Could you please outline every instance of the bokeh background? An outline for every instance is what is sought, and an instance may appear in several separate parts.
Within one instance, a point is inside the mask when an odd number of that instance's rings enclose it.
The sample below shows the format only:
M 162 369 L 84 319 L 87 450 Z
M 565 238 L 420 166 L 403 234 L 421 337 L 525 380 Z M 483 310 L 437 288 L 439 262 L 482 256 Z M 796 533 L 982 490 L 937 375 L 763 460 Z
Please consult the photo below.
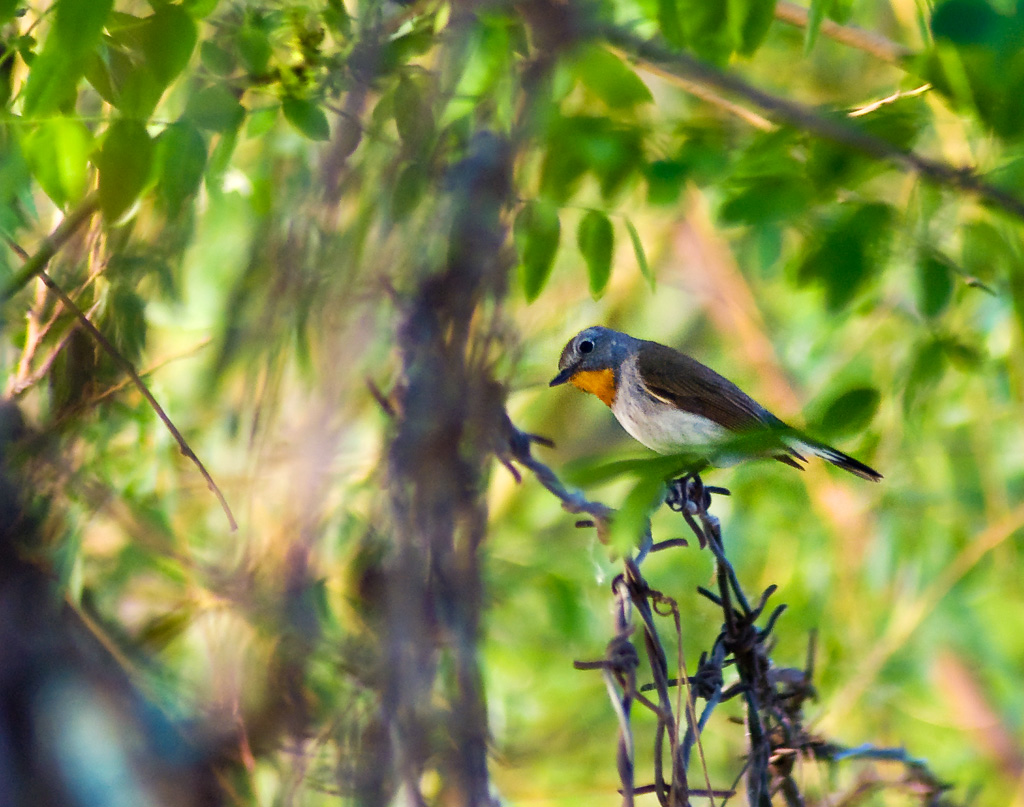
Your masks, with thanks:
M 396 541 L 387 453 L 403 413 L 387 411 L 404 382 L 399 330 L 417 288 L 443 265 L 479 132 L 497 133 L 507 145 L 511 170 L 500 213 L 502 275 L 474 305 L 482 371 L 505 386 L 512 422 L 557 443 L 534 453 L 589 496 L 619 507 L 631 482 L 588 483 L 586 465 L 643 454 L 595 398 L 548 385 L 563 344 L 582 327 L 599 323 L 675 346 L 720 371 L 780 416 L 881 470 L 878 486 L 814 462 L 804 473 L 767 461 L 711 472 L 706 481 L 732 490 L 714 503 L 738 577 L 751 592 L 775 584 L 788 609 L 776 629 L 775 663 L 800 668 L 815 630 L 817 700 L 806 707 L 811 727 L 840 744 L 904 748 L 951 785 L 954 803 L 1024 805 L 1024 617 L 1020 531 L 1024 523 L 1024 305 L 1020 134 L 1024 131 L 1024 12 L 1011 2 L 898 0 L 786 2 L 407 3 L 402 2 L 0 2 L 5 113 L 0 125 L 0 229 L 30 256 L 68 212 L 99 206 L 58 250 L 47 271 L 134 366 L 222 490 L 240 526 L 232 532 L 216 498 L 135 386 L 38 279 L 21 279 L 17 248 L 1 256 L 4 395 L 25 417 L 30 450 L 7 449 L 4 462 L 36 517 L 31 558 L 133 687 L 175 720 L 214 727 L 235 767 L 220 777 L 235 804 L 375 802 L 351 783 L 379 747 L 380 571 Z M 620 564 L 527 472 L 520 482 L 493 460 L 478 479 L 487 508 L 477 657 L 486 695 L 489 769 L 495 794 L 510 805 L 618 804 L 614 717 L 600 675 L 573 670 L 572 660 L 600 658 L 612 633 L 609 584 Z M 714 640 L 721 618 L 694 590 L 712 580 L 711 556 L 693 546 L 657 554 L 644 565 L 651 584 L 680 601 L 689 661 Z M 850 792 L 859 777 L 899 780 L 900 766 L 824 768 L 806 760 L 800 776 L 813 803 L 916 804 L 897 788 L 832 803 L 825 794 Z M 713 781 L 725 786 L 739 773 L 744 729 L 717 713 L 705 741 Z M 664 508 L 652 517 L 657 539 L 684 535 L 680 518 Z M 820 136 L 825 125 L 877 138 L 866 149 Z M 427 769 L 418 785 L 432 804 L 446 793 L 442 775 Z M 960 173 L 907 164 L 907 149 Z M 661 60 L 628 44 L 656 39 Z M 601 235 L 577 237 L 584 220 Z

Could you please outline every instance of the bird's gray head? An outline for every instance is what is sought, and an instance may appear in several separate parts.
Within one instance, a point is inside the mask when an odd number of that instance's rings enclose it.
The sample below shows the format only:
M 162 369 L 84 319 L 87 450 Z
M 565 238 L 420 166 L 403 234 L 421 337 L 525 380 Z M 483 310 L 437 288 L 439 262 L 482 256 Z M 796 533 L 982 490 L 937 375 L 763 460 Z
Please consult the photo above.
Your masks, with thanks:
M 558 366 L 560 371 L 549 385 L 554 386 L 569 382 L 580 373 L 609 370 L 616 371 L 637 341 L 628 335 L 602 326 L 592 326 L 581 331 L 568 342 L 561 353 Z

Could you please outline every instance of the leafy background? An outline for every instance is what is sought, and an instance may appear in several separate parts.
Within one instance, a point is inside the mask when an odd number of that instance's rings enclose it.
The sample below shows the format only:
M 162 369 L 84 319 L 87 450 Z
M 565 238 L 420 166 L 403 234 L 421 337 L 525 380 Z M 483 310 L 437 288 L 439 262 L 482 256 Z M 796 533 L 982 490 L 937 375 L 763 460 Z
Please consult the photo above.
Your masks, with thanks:
M 777 631 L 776 661 L 800 667 L 811 629 L 819 636 L 813 725 L 837 741 L 907 747 L 976 805 L 1024 803 L 1024 646 L 1020 528 L 1024 523 L 1022 133 L 1024 129 L 1024 8 L 1006 1 L 815 0 L 808 8 L 762 0 L 502 4 L 64 0 L 1 3 L 0 227 L 12 248 L 0 252 L 5 390 L 44 447 L 24 462 L 32 496 L 46 502 L 38 558 L 99 639 L 123 651 L 129 680 L 171 716 L 242 728 L 230 790 L 238 803 L 321 803 L 338 798 L 374 724 L 373 648 L 381 642 L 373 575 L 392 540 L 385 461 L 394 422 L 371 392 L 401 385 L 398 326 L 413 289 L 445 260 L 448 230 L 485 130 L 503 138 L 513 155 L 502 252 L 511 270 L 477 308 L 488 329 L 486 368 L 506 386 L 514 423 L 558 441 L 542 458 L 611 506 L 622 504 L 629 480 L 593 483 L 588 464 L 639 453 L 602 406 L 570 389 L 547 389 L 562 344 L 579 329 L 598 322 L 679 347 L 727 375 L 776 412 L 878 468 L 887 478 L 875 487 L 816 465 L 802 475 L 776 463 L 750 463 L 709 477 L 733 492 L 715 503 L 738 574 L 753 590 L 775 583 L 789 608 Z M 519 485 L 499 464 L 488 470 L 481 653 L 494 787 L 508 803 L 616 803 L 615 721 L 599 678 L 572 670 L 572 659 L 598 657 L 611 634 L 608 551 L 528 475 Z M 59 242 L 46 271 L 140 374 L 223 492 L 240 527 L 232 532 L 216 499 L 137 388 L 35 276 L 61 217 L 80 223 Z M 650 582 L 683 602 L 690 653 L 710 642 L 718 622 L 692 593 L 711 578 L 710 557 L 694 548 L 659 554 L 646 566 Z M 724 723 L 706 740 L 714 781 L 731 781 L 743 729 Z M 303 730 L 260 733 L 283 680 Z M 812 793 L 840 785 L 809 761 L 803 778 Z M 675 515 L 655 514 L 655 535 L 679 534 Z M 445 788 L 428 777 L 420 785 L 431 799 Z

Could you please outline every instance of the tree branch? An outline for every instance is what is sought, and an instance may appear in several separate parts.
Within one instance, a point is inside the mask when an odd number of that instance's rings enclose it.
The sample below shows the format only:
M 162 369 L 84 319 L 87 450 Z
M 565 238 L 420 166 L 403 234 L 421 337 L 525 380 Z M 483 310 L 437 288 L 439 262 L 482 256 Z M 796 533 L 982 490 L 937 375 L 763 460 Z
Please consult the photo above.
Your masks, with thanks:
M 843 119 L 822 114 L 810 107 L 764 91 L 736 75 L 724 72 L 686 53 L 671 50 L 659 43 L 642 39 L 611 25 L 599 25 L 596 32 L 611 44 L 655 69 L 742 99 L 756 107 L 777 123 L 783 123 L 890 164 L 905 172 L 917 175 L 929 182 L 972 194 L 1024 221 L 1024 200 L 982 179 L 969 167 L 959 167 L 900 148 L 859 128 Z

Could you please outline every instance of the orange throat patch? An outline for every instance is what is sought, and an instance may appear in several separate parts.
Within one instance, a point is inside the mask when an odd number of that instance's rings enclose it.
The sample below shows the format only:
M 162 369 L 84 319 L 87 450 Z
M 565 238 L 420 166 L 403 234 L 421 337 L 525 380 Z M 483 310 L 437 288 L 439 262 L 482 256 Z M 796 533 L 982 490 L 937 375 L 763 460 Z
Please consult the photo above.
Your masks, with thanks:
M 613 405 L 616 394 L 615 375 L 612 369 L 580 371 L 568 380 L 572 385 L 586 392 L 593 394 L 609 407 Z

